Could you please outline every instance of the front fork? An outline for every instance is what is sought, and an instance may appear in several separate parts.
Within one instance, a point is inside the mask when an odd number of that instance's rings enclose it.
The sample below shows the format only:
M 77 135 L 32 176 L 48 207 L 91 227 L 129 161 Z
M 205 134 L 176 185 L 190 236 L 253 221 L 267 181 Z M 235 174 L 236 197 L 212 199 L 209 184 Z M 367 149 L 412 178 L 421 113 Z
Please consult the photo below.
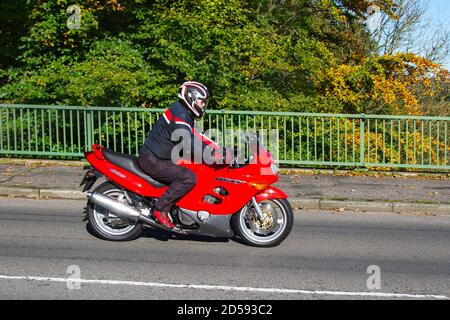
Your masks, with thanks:
M 271 186 L 269 186 L 269 187 L 260 193 L 254 196 L 251 200 L 252 204 L 254 207 L 257 214 L 258 218 L 261 222 L 265 219 L 265 215 L 262 210 L 259 204 L 258 205 L 258 201 L 261 202 L 265 200 L 276 199 L 286 199 L 289 197 L 286 193 L 281 190 Z
M 261 223 L 262 222 L 265 220 L 265 214 L 264 214 L 255 197 L 252 197 L 251 201 L 259 219 Z

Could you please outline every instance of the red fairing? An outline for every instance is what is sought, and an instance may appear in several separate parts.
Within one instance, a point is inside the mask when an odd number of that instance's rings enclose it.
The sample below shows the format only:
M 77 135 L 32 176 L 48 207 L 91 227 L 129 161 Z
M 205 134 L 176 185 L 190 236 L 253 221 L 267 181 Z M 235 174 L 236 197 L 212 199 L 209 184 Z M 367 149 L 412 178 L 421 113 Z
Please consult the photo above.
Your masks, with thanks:
M 212 214 L 221 215 L 235 214 L 249 202 L 254 195 L 258 202 L 265 199 L 288 198 L 284 192 L 270 186 L 278 180 L 278 175 L 271 170 L 273 159 L 268 151 L 261 147 L 258 152 L 254 153 L 255 162 L 239 168 L 232 168 L 228 166 L 213 167 L 202 164 L 183 162 L 178 163 L 193 171 L 197 176 L 197 185 L 175 205 L 193 211 L 205 210 Z M 93 152 L 86 152 L 87 161 L 110 180 L 130 191 L 141 196 L 150 197 L 160 197 L 168 187 L 155 188 L 147 181 L 107 161 L 103 156 L 101 146 L 93 144 Z M 215 205 L 206 199 L 212 196 L 216 199 Z M 217 193 L 218 188 L 227 192 L 225 194 Z

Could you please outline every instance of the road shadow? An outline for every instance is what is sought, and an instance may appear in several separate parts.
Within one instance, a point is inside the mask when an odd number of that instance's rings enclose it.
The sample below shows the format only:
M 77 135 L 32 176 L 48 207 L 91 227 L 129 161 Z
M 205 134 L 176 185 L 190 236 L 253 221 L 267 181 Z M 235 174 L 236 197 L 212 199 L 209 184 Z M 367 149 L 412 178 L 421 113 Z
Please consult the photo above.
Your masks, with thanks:
M 102 239 L 98 237 L 90 223 L 86 223 L 86 226 L 85 227 L 87 232 L 92 236 L 98 239 Z
M 140 237 L 151 238 L 161 241 L 178 240 L 185 241 L 185 240 L 189 241 L 217 243 L 226 243 L 231 240 L 228 238 L 219 238 L 210 236 L 194 235 L 187 235 L 179 234 L 171 232 L 148 227 L 145 227 Z
M 210 236 L 194 235 L 184 235 L 148 227 L 145 227 L 141 234 L 138 238 L 152 238 L 156 240 L 164 242 L 169 241 L 193 241 L 198 242 L 221 243 L 226 243 L 230 241 L 230 238 L 219 238 Z M 91 225 L 88 222 L 86 225 L 86 231 L 92 236 L 98 239 L 101 239 L 96 233 Z M 231 239 L 231 240 L 235 240 L 235 238 Z

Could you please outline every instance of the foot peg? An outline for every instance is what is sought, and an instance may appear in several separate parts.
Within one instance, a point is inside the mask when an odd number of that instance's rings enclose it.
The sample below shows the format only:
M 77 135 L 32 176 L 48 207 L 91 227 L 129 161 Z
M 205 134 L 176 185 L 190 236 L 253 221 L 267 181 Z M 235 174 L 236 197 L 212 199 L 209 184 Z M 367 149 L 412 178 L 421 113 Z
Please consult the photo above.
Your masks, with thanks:
M 189 233 L 186 231 L 178 227 L 174 227 L 173 229 L 167 229 L 174 232 L 178 234 L 184 235 L 188 235 Z

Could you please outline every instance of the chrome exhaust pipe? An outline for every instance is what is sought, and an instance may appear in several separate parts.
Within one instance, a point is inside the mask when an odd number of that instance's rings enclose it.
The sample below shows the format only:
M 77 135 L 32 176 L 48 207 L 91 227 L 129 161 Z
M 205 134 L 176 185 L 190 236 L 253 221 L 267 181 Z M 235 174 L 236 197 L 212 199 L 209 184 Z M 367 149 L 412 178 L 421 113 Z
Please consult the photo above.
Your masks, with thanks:
M 109 210 L 118 215 L 124 217 L 131 219 L 135 221 L 138 221 L 141 214 L 140 211 L 126 204 L 96 192 L 88 194 L 87 195 L 90 201 L 97 205 Z
M 115 214 L 119 216 L 125 217 L 135 221 L 141 221 L 151 226 L 165 230 L 164 226 L 161 225 L 155 222 L 153 219 L 142 214 L 139 210 L 124 203 L 96 192 L 88 192 L 87 196 L 91 202 L 111 211 Z

